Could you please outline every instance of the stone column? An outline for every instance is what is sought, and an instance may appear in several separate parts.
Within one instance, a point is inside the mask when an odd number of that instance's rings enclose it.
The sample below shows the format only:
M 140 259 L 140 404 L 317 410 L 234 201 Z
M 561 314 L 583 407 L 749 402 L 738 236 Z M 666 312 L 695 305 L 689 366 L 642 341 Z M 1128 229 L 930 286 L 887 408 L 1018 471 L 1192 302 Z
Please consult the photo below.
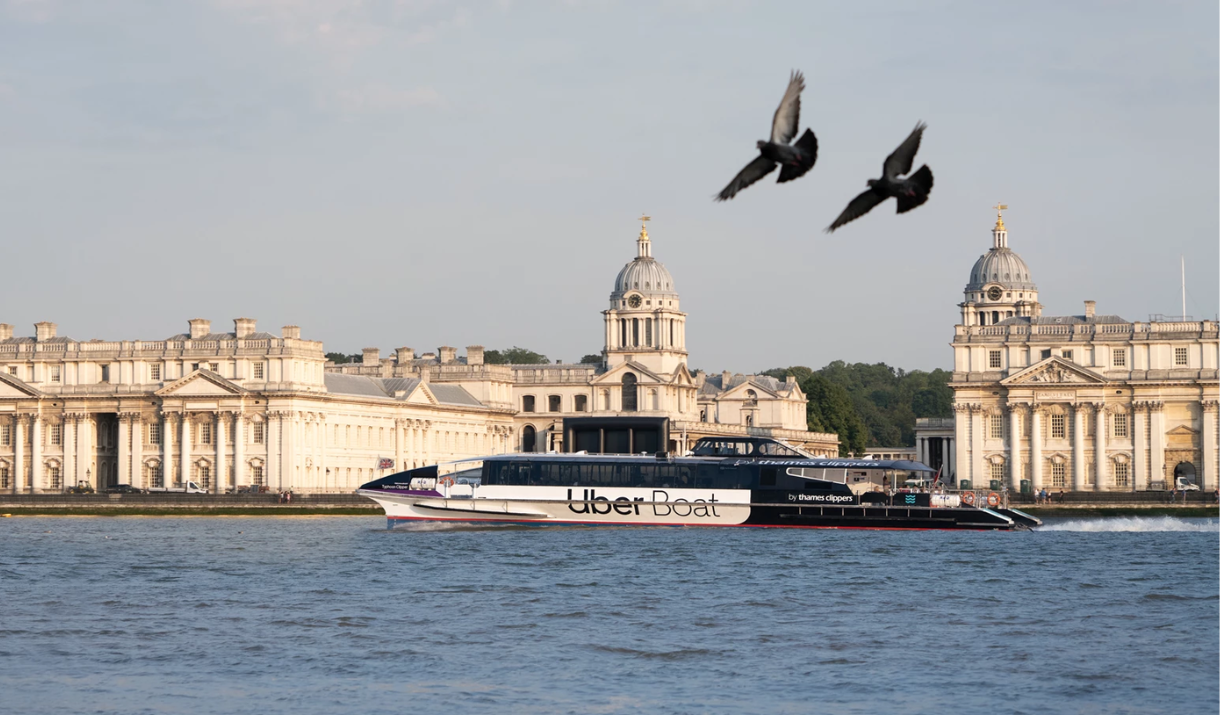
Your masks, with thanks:
M 87 413 L 82 413 L 79 420 L 78 431 L 78 458 L 79 466 L 78 475 L 83 478 L 94 488 L 98 490 L 99 484 L 98 474 L 94 464 L 96 449 L 96 425 L 91 414 Z
M 1009 409 L 1009 463 L 1010 491 L 1014 494 L 1020 493 L 1021 469 L 1021 435 L 1020 426 L 1021 408 L 1017 405 L 1011 405 Z
M 1217 430 L 1217 415 L 1220 410 L 1220 401 L 1214 400 L 1202 400 L 1203 415 L 1202 424 L 1203 430 L 1202 441 L 1202 464 L 1199 473 L 1199 485 L 1201 490 L 1208 491 L 1216 489 L 1218 483 Z
M 62 428 L 63 450 L 63 485 L 65 489 L 76 486 L 78 480 L 76 458 L 76 414 L 66 412 L 63 416 Z
M 227 465 L 225 460 L 226 440 L 226 423 L 229 412 L 217 411 L 215 418 L 215 433 L 216 441 L 215 470 L 216 476 L 214 480 L 215 488 L 215 494 L 224 494 L 228 484 L 228 478 Z
M 119 428 L 118 432 L 117 459 L 118 471 L 117 484 L 132 484 L 131 471 L 130 433 L 132 418 L 131 413 L 119 413 L 118 418 Z
M 40 493 L 43 488 L 42 445 L 42 418 L 40 414 L 34 414 L 30 417 L 32 422 L 30 480 L 30 493 Z
M 404 438 L 403 434 L 404 428 L 404 420 L 400 419 L 394 419 L 395 453 L 395 463 L 397 471 L 402 471 L 405 452 Z
M 319 453 L 319 465 L 318 472 L 321 485 L 328 491 L 332 491 L 334 487 L 328 470 L 327 449 L 328 429 L 325 413 L 317 415 L 317 428 L 319 435 L 317 448 Z M 397 463 L 401 470 L 401 461 L 395 463 Z
M 969 407 L 964 404 L 954 404 L 955 447 L 954 470 L 955 481 L 959 484 L 964 479 L 970 479 L 969 466 Z
M 21 493 L 26 489 L 27 478 L 24 449 L 27 438 L 27 432 L 29 420 L 29 415 L 19 414 L 14 418 L 14 471 L 12 483 L 12 490 L 15 495 Z
M 268 466 L 271 473 L 268 477 L 268 484 L 277 491 L 284 489 L 282 453 L 283 449 L 282 428 L 282 413 L 278 411 L 268 412 L 268 433 L 265 437 L 268 453 Z
M 244 471 L 245 463 L 245 443 L 246 437 L 245 424 L 249 417 L 239 410 L 235 413 L 234 426 L 234 470 L 233 483 L 234 489 L 243 484 L 245 479 Z
M 1111 486 L 1108 465 L 1106 459 L 1107 435 L 1107 426 L 1106 411 L 1104 403 L 1096 403 L 1094 406 L 1096 415 L 1094 441 L 1095 451 L 1095 481 L 1094 490 L 1099 491 L 1108 490 Z
M 1147 404 L 1143 402 L 1134 402 L 1133 407 L 1133 427 L 1134 431 L 1133 440 L 1133 490 L 1138 490 L 1142 486 L 1146 491 L 1150 480 L 1147 455 L 1148 446 L 1146 437 L 1147 427 Z
M 174 429 L 173 413 L 162 412 L 162 431 L 161 435 L 162 441 L 162 458 L 161 462 L 162 480 L 162 487 L 168 487 L 172 485 L 173 477 L 173 470 L 172 449 Z
M 948 483 L 948 477 L 952 472 L 952 466 L 950 461 L 949 438 L 945 437 L 940 441 L 941 449 L 941 457 L 942 461 L 941 474 L 941 483 Z
M 189 413 L 183 412 L 181 421 L 180 458 L 181 483 L 185 486 L 192 476 L 191 471 L 191 436 L 190 417 Z
M 970 467 L 972 486 L 976 489 L 984 489 L 989 487 L 989 473 L 984 467 L 983 450 L 985 422 L 985 414 L 981 406 L 974 406 L 971 411 L 971 450 Z
M 151 486 L 144 483 L 142 459 L 143 419 L 141 413 L 133 413 L 131 419 L 131 446 L 130 450 L 131 470 L 131 484 L 141 488 Z
M 1086 482 L 1085 465 L 1085 417 L 1089 407 L 1084 404 L 1075 404 L 1074 409 L 1074 418 L 1072 438 L 1073 456 L 1073 491 L 1084 491 Z
M 1164 402 L 1158 401 L 1150 402 L 1150 420 L 1151 462 L 1149 466 L 1150 480 L 1163 480 L 1166 489 L 1170 489 L 1173 478 L 1172 474 L 1166 475 L 1165 470 L 1165 434 L 1162 407 Z
M 1042 456 L 1041 431 L 1043 408 L 1036 406 L 1031 409 L 1030 453 L 1031 479 L 1031 487 L 1036 492 L 1042 488 Z

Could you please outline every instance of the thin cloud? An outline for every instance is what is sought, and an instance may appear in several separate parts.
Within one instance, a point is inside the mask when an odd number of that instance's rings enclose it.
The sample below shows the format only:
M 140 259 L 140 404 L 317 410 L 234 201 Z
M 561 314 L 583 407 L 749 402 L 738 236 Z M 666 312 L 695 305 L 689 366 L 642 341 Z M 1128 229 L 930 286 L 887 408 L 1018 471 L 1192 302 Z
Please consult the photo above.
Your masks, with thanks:
M 368 84 L 357 88 L 342 89 L 335 92 L 324 103 L 328 108 L 348 116 L 392 112 L 400 112 L 421 107 L 439 107 L 445 104 L 444 98 L 433 87 L 423 87 L 411 89 L 400 89 L 381 84 Z

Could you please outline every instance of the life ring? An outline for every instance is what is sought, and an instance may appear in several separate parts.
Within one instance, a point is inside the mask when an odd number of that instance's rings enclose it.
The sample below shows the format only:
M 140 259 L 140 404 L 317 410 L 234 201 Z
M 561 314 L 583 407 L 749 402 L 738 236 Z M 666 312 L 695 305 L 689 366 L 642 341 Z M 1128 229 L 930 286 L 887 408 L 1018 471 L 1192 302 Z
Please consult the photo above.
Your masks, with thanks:
M 992 492 L 987 495 L 987 505 L 990 507 L 995 507 L 999 505 L 1000 501 L 999 497 L 996 493 Z
M 969 506 L 973 505 L 975 501 L 975 497 L 974 493 L 970 491 L 967 491 L 962 493 L 960 497 L 962 502 Z
M 455 479 L 451 476 L 446 476 L 439 479 L 439 483 L 447 487 L 452 487 L 455 483 Z

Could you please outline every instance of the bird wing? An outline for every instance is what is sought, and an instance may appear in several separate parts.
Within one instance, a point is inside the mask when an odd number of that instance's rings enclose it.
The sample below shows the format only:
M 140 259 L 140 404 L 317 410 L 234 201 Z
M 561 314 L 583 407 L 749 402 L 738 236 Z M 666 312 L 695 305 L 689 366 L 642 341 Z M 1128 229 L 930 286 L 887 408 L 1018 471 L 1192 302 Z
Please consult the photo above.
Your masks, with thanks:
M 875 192 L 870 188 L 853 199 L 839 216 L 825 232 L 830 233 L 844 225 L 864 215 L 883 201 L 886 197 Z
M 898 148 L 887 157 L 883 166 L 883 176 L 891 182 L 897 181 L 899 177 L 910 172 L 914 158 L 919 148 L 923 131 L 927 127 L 923 122 L 919 122 L 911 133 Z
M 744 167 L 724 189 L 715 197 L 715 201 L 724 201 L 732 198 L 740 191 L 756 182 L 774 170 L 776 166 L 775 162 L 760 155 Z
M 800 95 L 804 88 L 803 77 L 801 71 L 792 71 L 789 84 L 774 115 L 771 136 L 771 141 L 775 143 L 788 144 L 797 133 L 799 125 L 800 103 Z

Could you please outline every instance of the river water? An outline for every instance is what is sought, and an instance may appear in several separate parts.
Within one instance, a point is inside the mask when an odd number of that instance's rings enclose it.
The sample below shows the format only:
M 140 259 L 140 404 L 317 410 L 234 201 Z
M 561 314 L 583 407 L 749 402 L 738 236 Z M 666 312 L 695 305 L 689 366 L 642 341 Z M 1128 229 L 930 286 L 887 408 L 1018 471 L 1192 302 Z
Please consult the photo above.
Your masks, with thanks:
M 1217 713 L 1220 660 L 1220 532 L 1216 521 L 1168 518 L 1055 520 L 1032 534 L 668 528 L 441 528 L 388 531 L 383 518 L 45 518 L 0 519 L 0 711 L 15 713 L 769 713 Z

